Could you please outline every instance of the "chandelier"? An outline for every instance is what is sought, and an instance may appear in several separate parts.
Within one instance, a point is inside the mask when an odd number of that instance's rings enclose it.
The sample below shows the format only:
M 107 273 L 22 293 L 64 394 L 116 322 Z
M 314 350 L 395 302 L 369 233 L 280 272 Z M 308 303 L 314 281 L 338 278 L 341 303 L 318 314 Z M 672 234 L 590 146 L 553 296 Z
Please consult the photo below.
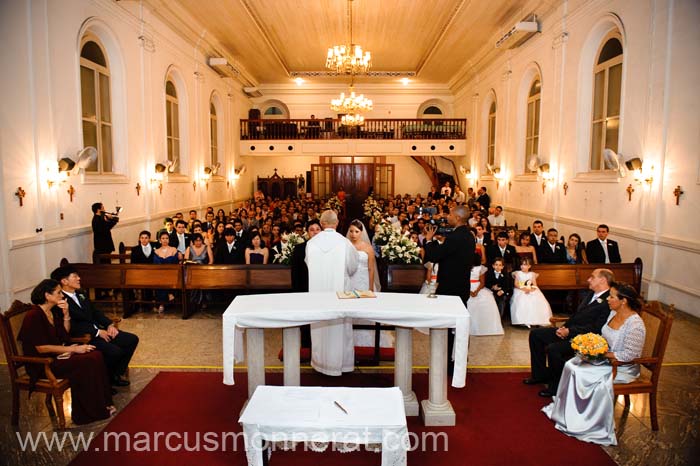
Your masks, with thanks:
M 363 94 L 357 95 L 352 84 L 351 84 L 348 95 L 341 93 L 338 99 L 332 99 L 330 108 L 334 111 L 345 114 L 341 119 L 341 124 L 347 126 L 360 126 L 364 124 L 364 118 L 360 113 L 371 111 L 373 107 L 372 100 L 365 98 Z
M 352 14 L 352 0 L 348 0 L 348 16 L 349 44 L 338 45 L 328 48 L 326 67 L 340 74 L 359 74 L 368 72 L 371 66 L 371 55 L 369 51 L 364 51 L 360 45 L 353 43 Z

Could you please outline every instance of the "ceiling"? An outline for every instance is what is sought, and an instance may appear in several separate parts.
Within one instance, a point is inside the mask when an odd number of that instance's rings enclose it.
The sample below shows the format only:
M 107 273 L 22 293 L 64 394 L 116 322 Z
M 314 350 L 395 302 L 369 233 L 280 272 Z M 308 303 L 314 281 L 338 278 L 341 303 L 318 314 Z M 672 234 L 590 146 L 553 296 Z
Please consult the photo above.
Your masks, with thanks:
M 407 72 L 416 74 L 411 81 L 429 84 L 447 84 L 481 59 L 486 52 L 492 52 L 494 42 L 518 20 L 533 12 L 540 15 L 558 0 L 353 0 L 353 41 L 372 53 L 372 72 Z M 177 8 L 169 8 L 167 13 L 182 16 L 179 21 L 187 23 L 187 16 L 204 29 L 207 36 L 213 36 L 220 46 L 244 68 L 257 84 L 287 83 L 300 72 L 310 82 L 334 82 L 345 78 L 339 77 L 307 76 L 324 70 L 327 47 L 348 42 L 347 0 L 173 0 Z M 397 80 L 402 76 L 357 77 L 357 81 L 384 83 Z

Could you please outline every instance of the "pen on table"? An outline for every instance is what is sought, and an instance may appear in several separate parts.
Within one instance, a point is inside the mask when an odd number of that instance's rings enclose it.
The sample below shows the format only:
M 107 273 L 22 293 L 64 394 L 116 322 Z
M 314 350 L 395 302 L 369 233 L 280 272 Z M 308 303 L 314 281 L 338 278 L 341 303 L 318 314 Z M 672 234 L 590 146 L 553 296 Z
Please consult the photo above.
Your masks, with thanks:
M 341 410 L 346 414 L 349 414 L 347 410 L 336 401 L 334 401 L 334 404 Z

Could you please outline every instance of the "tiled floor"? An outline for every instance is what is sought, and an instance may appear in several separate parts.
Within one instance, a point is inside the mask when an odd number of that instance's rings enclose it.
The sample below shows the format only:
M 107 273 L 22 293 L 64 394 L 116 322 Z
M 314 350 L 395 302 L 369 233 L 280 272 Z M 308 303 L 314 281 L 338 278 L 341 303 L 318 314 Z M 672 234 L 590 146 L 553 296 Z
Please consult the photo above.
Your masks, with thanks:
M 609 455 L 620 465 L 695 465 L 700 455 L 700 337 L 700 320 L 677 311 L 665 359 L 666 364 L 661 378 L 659 399 L 660 431 L 651 432 L 647 396 L 632 396 L 632 408 L 627 413 L 619 403 L 615 411 L 619 446 L 605 448 Z M 160 370 L 222 370 L 221 313 L 216 311 L 198 314 L 185 321 L 172 314 L 159 317 L 151 313 L 139 313 L 121 323 L 121 328 L 139 335 L 141 342 L 130 369 L 131 386 L 115 396 L 117 408 L 125 407 Z M 65 465 L 77 454 L 74 448 L 67 446 L 61 450 L 40 448 L 36 451 L 22 450 L 18 440 L 29 432 L 52 432 L 56 426 L 47 415 L 42 396 L 33 396 L 29 401 L 23 392 L 19 430 L 10 424 L 11 396 L 7 370 L 0 368 L 0 464 L 17 465 Z M 470 338 L 469 361 L 470 370 L 529 370 L 528 329 L 505 326 L 505 336 Z M 266 364 L 270 370 L 281 370 L 281 364 L 277 357 L 281 344 L 281 331 L 266 331 Z M 421 370 L 428 365 L 428 337 L 414 331 L 414 366 Z M 97 433 L 109 422 L 105 421 L 80 427 L 69 423 L 70 432 Z M 391 370 L 391 364 L 386 364 L 379 370 Z M 71 407 L 67 399 L 64 406 Z

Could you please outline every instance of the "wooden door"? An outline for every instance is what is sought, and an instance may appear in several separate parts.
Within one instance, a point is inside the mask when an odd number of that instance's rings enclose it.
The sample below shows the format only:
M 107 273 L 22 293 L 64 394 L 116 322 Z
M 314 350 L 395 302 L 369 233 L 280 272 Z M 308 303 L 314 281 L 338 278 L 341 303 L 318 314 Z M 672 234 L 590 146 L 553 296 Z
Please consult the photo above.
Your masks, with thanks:
M 374 171 L 374 164 L 333 164 L 332 191 L 337 192 L 342 187 L 349 197 L 364 199 L 367 195 L 368 190 L 373 183 Z

